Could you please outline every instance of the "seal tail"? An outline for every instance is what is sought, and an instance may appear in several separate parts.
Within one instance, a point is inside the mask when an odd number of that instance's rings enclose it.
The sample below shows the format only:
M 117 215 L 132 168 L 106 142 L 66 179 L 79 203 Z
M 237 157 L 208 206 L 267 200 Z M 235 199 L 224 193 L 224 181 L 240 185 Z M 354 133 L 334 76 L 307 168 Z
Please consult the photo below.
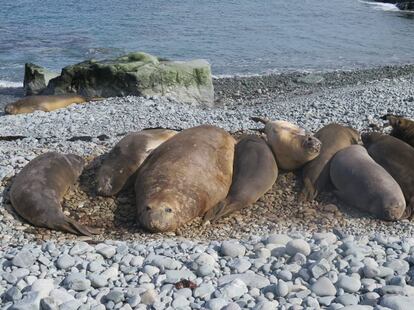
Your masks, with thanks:
M 256 131 L 261 133 L 265 133 L 264 128 L 249 128 L 249 130 Z
M 261 122 L 259 123 L 267 124 L 270 120 L 266 118 L 262 117 L 250 117 L 250 119 L 256 122 Z
M 395 127 L 393 126 L 397 125 L 399 119 L 401 119 L 401 116 L 391 114 L 387 114 L 381 117 L 382 120 L 385 120 L 389 122 L 389 126 Z
M 77 235 L 91 236 L 99 233 L 99 229 L 93 228 L 80 224 L 76 221 L 70 218 L 65 216 L 62 221 L 62 222 L 56 225 L 56 227 L 57 227 L 63 231 L 64 231 Z
M 238 211 L 245 207 L 245 204 L 238 201 L 232 202 L 229 203 L 227 199 L 218 204 L 218 205 L 206 212 L 206 213 L 203 218 L 203 223 L 210 221 L 212 224 L 221 218 L 225 217 L 236 211 Z

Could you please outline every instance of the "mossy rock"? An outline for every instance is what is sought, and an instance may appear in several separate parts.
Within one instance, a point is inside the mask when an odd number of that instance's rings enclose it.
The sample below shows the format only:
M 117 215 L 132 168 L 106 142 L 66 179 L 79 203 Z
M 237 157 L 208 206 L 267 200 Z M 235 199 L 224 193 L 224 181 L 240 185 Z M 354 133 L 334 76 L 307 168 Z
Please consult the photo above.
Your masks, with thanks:
M 40 94 L 47 86 L 50 80 L 60 75 L 54 72 L 49 71 L 43 67 L 30 63 L 26 63 L 25 66 L 24 81 L 23 83 L 24 87 L 25 95 L 33 95 Z
M 48 86 L 47 93 L 52 94 L 77 93 L 89 97 L 108 97 L 134 95 L 141 96 L 164 96 L 173 98 L 179 101 L 194 104 L 201 104 L 214 105 L 214 92 L 210 64 L 204 60 L 195 60 L 186 62 L 165 60 L 142 52 L 129 54 L 112 60 L 97 61 L 93 60 L 86 61 L 63 68 L 60 76 L 50 81 Z

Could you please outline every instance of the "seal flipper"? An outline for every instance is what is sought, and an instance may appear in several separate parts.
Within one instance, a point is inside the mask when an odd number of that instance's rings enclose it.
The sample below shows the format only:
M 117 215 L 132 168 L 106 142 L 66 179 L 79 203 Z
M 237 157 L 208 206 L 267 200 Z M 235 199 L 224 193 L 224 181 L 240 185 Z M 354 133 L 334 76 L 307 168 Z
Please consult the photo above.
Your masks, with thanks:
M 305 178 L 303 179 L 304 187 L 300 193 L 299 200 L 301 202 L 307 202 L 315 199 L 318 194 L 318 190 L 316 188 L 312 183 L 309 178 Z
M 259 123 L 267 124 L 269 121 L 269 119 L 261 117 L 250 117 L 250 119 L 256 122 L 261 122 Z
M 241 202 L 237 201 L 236 201 L 229 203 L 225 200 L 213 208 L 206 212 L 206 213 L 203 218 L 203 222 L 208 222 L 206 221 L 214 222 L 221 218 L 225 217 L 234 212 L 240 210 L 246 206 L 247 205 Z
M 73 234 L 80 235 L 91 236 L 94 234 L 98 234 L 99 230 L 97 229 L 88 227 L 78 223 L 78 222 L 70 218 L 65 216 L 60 223 L 56 223 L 54 226 L 60 230 L 69 232 Z

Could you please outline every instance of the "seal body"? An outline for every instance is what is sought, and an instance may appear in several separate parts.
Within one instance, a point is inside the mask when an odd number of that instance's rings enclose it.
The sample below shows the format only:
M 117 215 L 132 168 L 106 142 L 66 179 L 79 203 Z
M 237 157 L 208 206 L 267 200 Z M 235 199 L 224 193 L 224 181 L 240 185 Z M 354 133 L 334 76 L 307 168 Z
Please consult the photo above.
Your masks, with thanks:
M 398 220 L 403 216 L 406 206 L 406 204 L 402 190 L 398 184 L 387 171 L 372 159 L 365 148 L 359 145 L 352 145 L 338 152 L 332 159 L 330 166 L 330 174 L 331 180 L 336 190 L 335 192 L 338 197 L 348 204 L 370 213 L 382 219 L 389 220 Z
M 109 196 L 116 195 L 124 186 L 130 178 L 138 169 L 142 163 L 150 153 L 152 151 L 165 141 L 174 136 L 177 132 L 173 130 L 163 129 L 149 129 L 130 133 L 120 140 L 108 154 L 98 172 L 97 181 L 97 194 L 104 196 Z
M 413 214 L 414 202 L 414 148 L 402 141 L 394 137 L 376 132 L 377 133 L 367 133 L 362 136 L 364 144 L 365 145 L 370 156 L 388 172 L 397 182 L 400 186 L 406 199 L 407 207 L 406 215 L 409 216 Z
M 296 170 L 319 155 L 321 146 L 321 142 L 311 133 L 296 125 L 286 121 L 271 121 L 263 118 L 255 117 L 250 118 L 255 121 L 264 123 L 265 127 L 263 131 L 266 134 L 267 140 L 276 158 L 278 168 L 288 171 Z
M 392 130 L 390 134 L 395 137 L 404 141 L 413 147 L 414 147 L 414 120 L 410 120 L 410 119 L 398 116 L 392 115 L 386 115 L 382 117 L 382 118 L 389 121 L 389 125 L 392 126 Z
M 78 95 L 72 94 L 68 94 L 66 95 L 52 95 L 30 96 L 25 97 L 15 102 L 6 105 L 5 110 L 5 114 L 17 114 L 32 113 L 37 110 L 48 112 L 58 109 L 66 107 L 72 104 L 76 104 L 83 103 L 87 101 L 84 97 Z
M 278 174 L 278 168 L 273 153 L 265 141 L 260 136 L 250 135 L 241 139 L 236 145 L 234 162 L 232 183 L 228 194 L 225 200 L 220 203 L 215 207 L 209 210 L 204 217 L 204 221 L 209 221 L 214 222 L 220 218 L 228 215 L 233 212 L 240 210 L 254 203 L 270 189 L 276 181 Z
M 204 214 L 227 196 L 232 180 L 235 141 L 232 136 L 222 129 L 208 125 L 204 125 L 184 130 L 162 144 L 151 153 L 138 170 L 135 187 L 137 203 L 137 212 L 138 220 L 142 226 L 153 232 L 173 231 L 196 217 Z
M 306 164 L 303 168 L 303 180 L 304 188 L 301 194 L 301 199 L 306 201 L 315 199 L 319 193 L 327 187 L 330 181 L 329 176 L 329 163 L 331 159 L 338 151 L 347 147 L 353 144 L 358 144 L 360 140 L 360 134 L 355 129 L 338 124 L 332 123 L 321 128 L 315 135 L 316 138 L 320 140 L 322 144 L 320 154 L 314 159 Z
M 97 231 L 82 225 L 64 215 L 62 211 L 61 200 L 66 192 L 76 181 L 82 172 L 85 162 L 82 158 L 76 155 L 70 154 L 65 155 L 53 152 L 49 152 L 39 156 L 27 164 L 16 177 L 11 187 L 10 194 L 12 205 L 18 214 L 34 226 L 48 228 L 83 235 L 91 235 Z

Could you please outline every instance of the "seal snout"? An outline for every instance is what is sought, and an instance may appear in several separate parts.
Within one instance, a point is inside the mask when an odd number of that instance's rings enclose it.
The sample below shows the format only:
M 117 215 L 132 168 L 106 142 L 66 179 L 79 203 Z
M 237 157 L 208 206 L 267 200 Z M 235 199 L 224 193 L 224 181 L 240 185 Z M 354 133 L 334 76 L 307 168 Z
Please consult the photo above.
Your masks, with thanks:
M 401 219 L 404 213 L 405 209 L 405 204 L 400 203 L 389 207 L 384 210 L 384 219 L 390 221 L 396 221 Z
M 304 139 L 303 144 L 304 148 L 308 150 L 313 153 L 319 153 L 321 149 L 321 145 L 322 145 L 321 141 L 312 135 L 308 134 L 307 134 Z
M 149 205 L 145 206 L 145 213 L 142 218 L 142 222 L 145 227 L 149 230 L 153 232 L 162 232 L 171 231 L 175 230 L 175 226 L 176 221 L 173 210 L 169 205 L 162 204 L 155 207 Z
M 15 114 L 15 109 L 13 105 L 9 104 L 10 105 L 6 105 L 5 109 L 5 113 L 8 114 Z

